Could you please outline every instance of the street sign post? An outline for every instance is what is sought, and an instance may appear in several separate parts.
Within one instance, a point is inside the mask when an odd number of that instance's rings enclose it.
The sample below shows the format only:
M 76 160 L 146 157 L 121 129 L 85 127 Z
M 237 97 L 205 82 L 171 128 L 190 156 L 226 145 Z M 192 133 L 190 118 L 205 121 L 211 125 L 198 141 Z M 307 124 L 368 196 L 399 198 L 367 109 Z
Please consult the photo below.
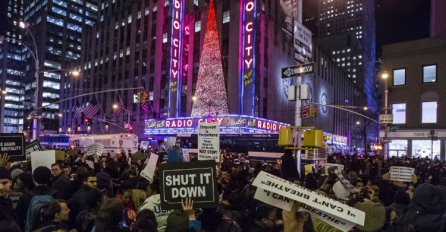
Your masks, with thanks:
M 301 107 L 301 118 L 305 118 L 309 117 L 311 112 L 310 111 L 310 106 L 308 105 Z
M 289 78 L 293 77 L 302 76 L 308 74 L 314 73 L 314 63 L 308 63 L 306 64 L 305 64 L 293 66 L 282 68 L 282 78 Z
M 383 124 L 391 124 L 393 121 L 393 115 L 391 114 L 383 114 L 379 115 L 379 122 Z

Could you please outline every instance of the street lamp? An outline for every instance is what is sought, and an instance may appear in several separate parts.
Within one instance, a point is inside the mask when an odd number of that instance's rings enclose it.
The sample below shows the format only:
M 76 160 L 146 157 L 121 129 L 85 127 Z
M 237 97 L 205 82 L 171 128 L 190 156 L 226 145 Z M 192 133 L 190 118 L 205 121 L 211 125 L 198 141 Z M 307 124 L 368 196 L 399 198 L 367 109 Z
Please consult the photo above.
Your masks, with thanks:
M 40 77 L 39 72 L 40 74 L 39 67 L 39 56 L 36 42 L 34 36 L 30 30 L 29 31 L 30 24 L 26 22 L 22 21 L 20 22 L 19 23 L 19 27 L 23 29 L 31 36 L 34 47 L 34 53 L 28 46 L 23 43 L 21 44 L 28 49 L 32 56 L 35 62 L 35 70 L 36 88 L 34 94 L 34 102 L 35 100 L 34 108 L 33 129 L 33 140 L 37 140 L 40 127 L 39 123 L 40 123 L 37 112 L 38 112 L 39 107 L 40 103 L 39 95 Z
M 387 79 L 389 78 L 389 74 L 386 71 L 381 74 L 381 77 L 384 83 L 384 114 L 388 114 L 389 107 L 388 104 L 389 104 L 388 99 L 388 86 Z M 386 122 L 385 126 L 384 137 L 384 146 L 383 153 L 385 159 L 387 155 L 388 146 L 387 141 L 388 125 Z
M 356 121 L 356 125 L 360 125 L 360 121 Z
M 367 111 L 368 109 L 367 105 L 366 107 L 365 105 L 363 108 L 364 111 Z

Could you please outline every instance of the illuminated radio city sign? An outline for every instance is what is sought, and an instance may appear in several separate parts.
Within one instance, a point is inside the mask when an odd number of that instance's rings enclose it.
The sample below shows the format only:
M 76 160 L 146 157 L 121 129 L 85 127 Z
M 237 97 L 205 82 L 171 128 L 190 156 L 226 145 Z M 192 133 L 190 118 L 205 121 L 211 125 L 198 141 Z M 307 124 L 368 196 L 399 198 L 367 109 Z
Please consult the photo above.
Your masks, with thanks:
M 174 93 L 177 91 L 181 74 L 182 37 L 183 26 L 184 4 L 184 0 L 173 0 L 172 13 L 172 21 L 171 44 L 170 69 L 170 87 L 169 89 L 170 93 Z
M 240 90 L 240 103 L 241 113 L 253 114 L 254 108 L 255 86 L 255 57 L 256 51 L 255 47 L 256 35 L 255 31 L 256 15 L 256 0 L 242 0 L 240 3 L 240 23 L 239 52 L 240 82 L 239 86 Z
M 221 128 L 238 128 L 255 129 L 258 131 L 262 131 L 265 133 L 278 133 L 279 129 L 286 126 L 290 126 L 287 124 L 270 120 L 254 117 L 243 115 L 222 115 L 220 116 L 215 116 L 209 117 L 205 116 L 201 117 L 170 118 L 162 120 L 157 120 L 151 119 L 145 121 L 145 131 L 159 130 L 160 132 L 164 129 L 186 129 L 188 128 L 193 129 L 192 132 L 195 132 L 198 127 L 198 123 L 203 121 L 212 122 L 218 122 Z

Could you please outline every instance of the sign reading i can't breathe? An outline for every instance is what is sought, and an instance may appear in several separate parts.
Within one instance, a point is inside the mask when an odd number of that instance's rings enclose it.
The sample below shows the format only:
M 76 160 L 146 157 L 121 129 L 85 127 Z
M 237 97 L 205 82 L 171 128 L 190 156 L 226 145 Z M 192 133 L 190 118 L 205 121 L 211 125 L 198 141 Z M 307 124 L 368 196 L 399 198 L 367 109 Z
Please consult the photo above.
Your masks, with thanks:
M 207 208 L 216 207 L 218 203 L 217 181 L 216 174 L 215 161 L 198 161 L 194 162 L 162 164 L 159 171 L 161 181 L 160 182 L 161 207 L 163 210 L 172 209 L 182 209 L 181 200 L 190 197 L 194 202 L 194 207 L 201 208 Z
M 8 133 L 3 133 L 1 134 L 0 135 L 0 154 L 4 154 L 9 155 L 10 158 L 9 161 L 22 161 L 26 160 L 24 142 L 24 138 L 23 134 L 19 133 L 14 134 Z
M 214 160 L 219 161 L 220 151 L 220 141 L 219 126 L 218 122 L 213 122 L 209 123 L 205 122 L 200 122 L 198 129 L 198 160 Z

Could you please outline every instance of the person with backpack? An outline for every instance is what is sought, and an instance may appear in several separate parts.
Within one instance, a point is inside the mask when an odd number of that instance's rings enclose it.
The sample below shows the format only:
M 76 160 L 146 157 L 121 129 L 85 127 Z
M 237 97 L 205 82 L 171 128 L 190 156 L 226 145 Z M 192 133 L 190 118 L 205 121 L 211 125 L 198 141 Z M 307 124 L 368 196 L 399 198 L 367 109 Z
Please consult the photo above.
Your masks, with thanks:
M 18 217 L 18 222 L 19 226 L 27 232 L 30 231 L 35 216 L 42 206 L 47 204 L 54 200 L 52 190 L 48 186 L 51 179 L 51 170 L 46 167 L 40 166 L 35 169 L 33 173 L 33 179 L 36 185 L 34 189 L 28 193 L 27 191 L 21 196 L 17 204 L 16 213 Z

